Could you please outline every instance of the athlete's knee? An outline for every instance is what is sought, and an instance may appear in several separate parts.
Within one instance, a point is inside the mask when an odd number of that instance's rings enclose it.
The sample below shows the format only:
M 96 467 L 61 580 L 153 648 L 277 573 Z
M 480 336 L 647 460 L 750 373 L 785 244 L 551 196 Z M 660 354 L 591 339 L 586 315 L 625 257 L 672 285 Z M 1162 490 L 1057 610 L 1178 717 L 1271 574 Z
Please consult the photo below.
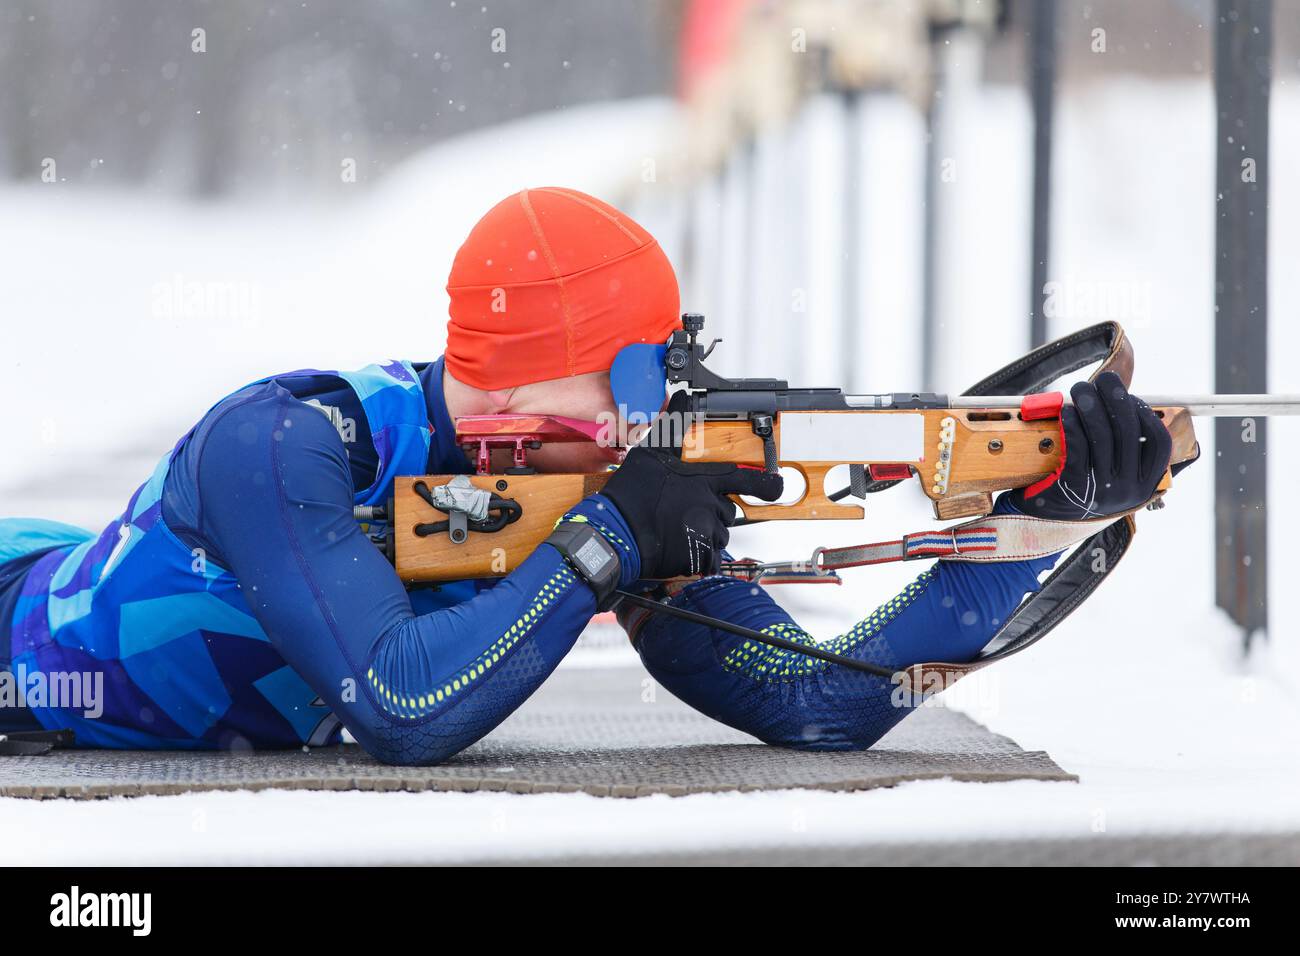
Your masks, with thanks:
M 832 710 L 801 711 L 794 709 L 756 735 L 766 743 L 792 749 L 814 751 L 856 751 L 869 749 L 911 712 L 910 708 L 895 706 L 888 692 L 883 690 L 879 695 L 867 695 L 852 701 L 841 701 L 843 706 Z

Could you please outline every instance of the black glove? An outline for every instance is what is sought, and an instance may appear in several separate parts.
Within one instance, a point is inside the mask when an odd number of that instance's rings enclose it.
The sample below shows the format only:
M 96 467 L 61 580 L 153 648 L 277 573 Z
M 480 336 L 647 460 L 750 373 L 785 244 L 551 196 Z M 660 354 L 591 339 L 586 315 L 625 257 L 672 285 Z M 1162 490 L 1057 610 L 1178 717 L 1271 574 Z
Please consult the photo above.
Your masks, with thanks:
M 781 475 L 727 463 L 687 463 L 665 451 L 648 447 L 632 448 L 624 461 L 607 482 L 602 493 L 612 501 L 632 531 L 640 554 L 642 579 L 661 579 L 679 576 L 716 573 L 736 515 L 734 503 L 725 495 L 744 493 L 771 502 L 780 496 L 783 486 Z
M 1062 520 L 1083 520 L 1126 512 L 1150 499 L 1168 467 L 1173 440 L 1158 416 L 1139 398 L 1130 394 L 1114 372 L 1103 372 L 1094 383 L 1082 382 L 1071 387 L 1072 405 L 1061 410 L 1065 436 L 1065 463 L 1060 478 L 1039 493 L 1027 499 L 1024 489 L 1013 491 L 1008 496 L 1012 504 L 1025 515 Z

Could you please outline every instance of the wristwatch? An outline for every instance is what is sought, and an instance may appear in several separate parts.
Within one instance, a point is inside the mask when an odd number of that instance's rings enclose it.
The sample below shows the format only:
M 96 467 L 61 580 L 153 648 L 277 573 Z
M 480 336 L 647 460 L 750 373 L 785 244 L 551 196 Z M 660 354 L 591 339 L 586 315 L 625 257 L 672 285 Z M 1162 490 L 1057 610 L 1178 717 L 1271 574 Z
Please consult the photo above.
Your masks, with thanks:
M 544 542 L 558 549 L 576 573 L 587 582 L 595 594 L 598 610 L 606 610 L 610 605 L 610 599 L 618 585 L 621 575 L 621 562 L 613 546 L 596 528 L 584 522 L 576 521 L 562 521 Z

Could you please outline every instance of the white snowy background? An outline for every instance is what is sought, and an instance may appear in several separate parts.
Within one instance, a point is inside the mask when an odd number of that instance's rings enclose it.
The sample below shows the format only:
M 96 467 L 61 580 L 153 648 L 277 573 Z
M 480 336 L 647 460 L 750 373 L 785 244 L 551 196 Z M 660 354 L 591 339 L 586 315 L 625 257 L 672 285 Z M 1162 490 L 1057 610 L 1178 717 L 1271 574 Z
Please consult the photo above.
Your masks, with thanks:
M 787 375 L 798 384 L 839 384 L 839 270 L 857 270 L 866 331 L 860 384 L 881 391 L 914 387 L 919 376 L 920 238 L 924 122 L 910 104 L 882 94 L 865 110 L 862 259 L 845 263 L 838 252 L 840 125 L 833 102 L 813 100 L 758 153 L 770 183 L 756 195 L 801 213 L 759 221 L 760 268 L 745 268 L 733 196 L 711 185 L 640 181 L 647 156 L 670 168 L 680 148 L 678 107 L 665 100 L 626 101 L 565 110 L 466 135 L 430 150 L 349 200 L 322 207 L 283 201 L 201 203 L 50 185 L 0 188 L 0 406 L 7 410 L 0 474 L 0 515 L 42 515 L 98 528 L 114 516 L 159 455 L 219 396 L 269 372 L 296 367 L 351 367 L 382 357 L 434 358 L 443 344 L 446 275 L 454 249 L 479 214 L 521 186 L 563 184 L 605 196 L 641 217 L 677 261 L 687 216 L 701 216 L 708 273 L 685 276 L 684 307 L 702 310 L 727 341 L 717 352 L 721 371 Z M 941 699 L 1081 776 L 1080 784 L 922 782 L 860 794 L 793 792 L 616 800 L 577 795 L 297 793 L 229 793 L 89 802 L 0 800 L 0 863 L 413 862 L 639 850 L 1049 835 L 1099 839 L 1132 834 L 1295 831 L 1300 825 L 1300 630 L 1291 601 L 1300 560 L 1287 544 L 1300 528 L 1292 497 L 1300 422 L 1275 419 L 1270 426 L 1272 633 L 1244 660 L 1237 630 L 1213 605 L 1212 428 L 1198 421 L 1207 460 L 1180 477 L 1163 512 L 1143 516 L 1133 553 L 1086 607 L 1034 649 L 963 682 Z M 1109 316 L 1084 303 L 1053 320 L 1053 334 L 1112 316 L 1126 323 L 1137 350 L 1136 391 L 1212 392 L 1214 116 L 1209 82 L 1123 78 L 1074 87 L 1059 100 L 1051 276 L 1077 290 L 1136 289 L 1136 306 Z M 963 90 L 948 134 L 959 177 L 943 200 L 940 386 L 955 392 L 1027 347 L 1029 107 L 1022 89 L 988 84 Z M 1300 94 L 1279 77 L 1272 106 L 1270 390 L 1300 393 L 1296 312 L 1300 305 L 1300 198 L 1292 171 L 1300 161 Z M 871 500 L 865 521 L 737 530 L 734 550 L 765 555 L 806 554 L 814 544 L 882 540 L 931 521 L 922 495 L 908 486 Z M 781 592 L 798 619 L 820 636 L 836 634 L 893 593 L 915 569 L 850 572 L 843 588 Z M 636 664 L 605 625 L 596 625 L 566 667 Z M 229 298 L 226 305 L 171 296 L 178 285 Z M 808 290 L 807 313 L 790 313 L 793 287 Z M 748 321 L 768 333 L 741 340 Z

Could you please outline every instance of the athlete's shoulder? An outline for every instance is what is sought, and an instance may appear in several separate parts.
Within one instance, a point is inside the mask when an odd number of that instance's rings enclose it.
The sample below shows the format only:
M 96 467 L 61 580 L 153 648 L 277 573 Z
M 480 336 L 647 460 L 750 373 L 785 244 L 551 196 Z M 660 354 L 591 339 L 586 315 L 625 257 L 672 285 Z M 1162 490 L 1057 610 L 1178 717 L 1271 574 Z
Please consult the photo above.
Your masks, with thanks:
M 194 438 L 205 446 L 205 457 L 214 452 L 248 458 L 260 453 L 272 453 L 283 463 L 300 458 L 317 458 L 322 454 L 347 466 L 343 441 L 331 413 L 332 407 L 296 397 L 276 381 L 269 380 L 245 387 L 224 399 L 210 410 L 196 430 Z

